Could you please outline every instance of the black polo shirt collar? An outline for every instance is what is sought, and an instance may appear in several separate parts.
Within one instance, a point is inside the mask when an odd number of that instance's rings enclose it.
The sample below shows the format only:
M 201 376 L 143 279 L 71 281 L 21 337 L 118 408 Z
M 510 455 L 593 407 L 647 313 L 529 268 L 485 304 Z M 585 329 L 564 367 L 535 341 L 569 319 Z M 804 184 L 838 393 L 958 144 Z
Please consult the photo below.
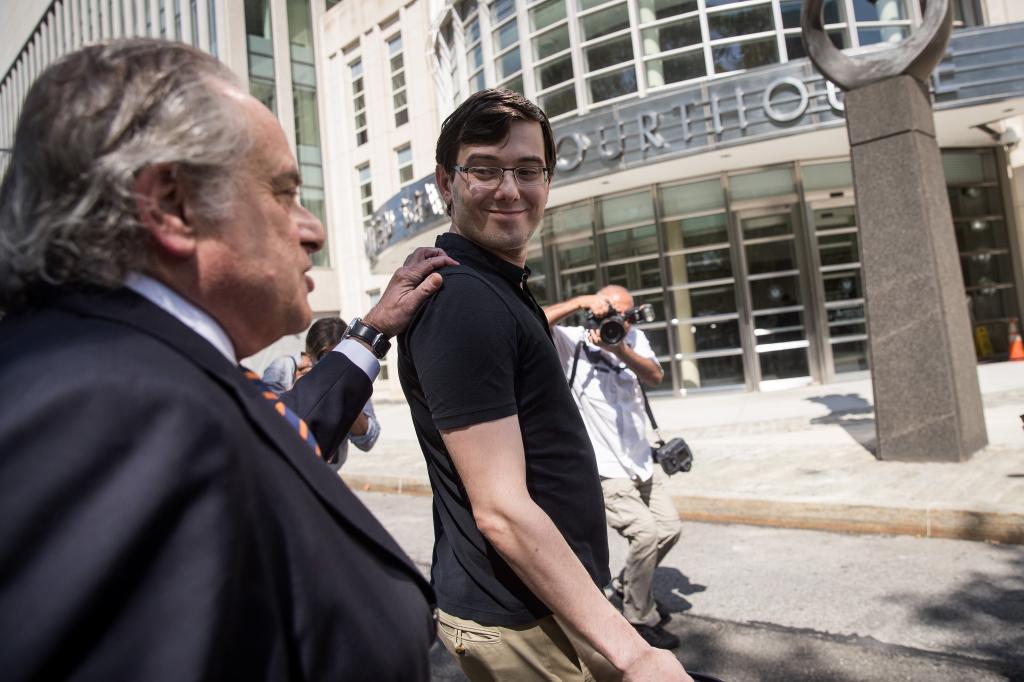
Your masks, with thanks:
M 486 272 L 493 272 L 513 286 L 535 315 L 540 319 L 545 330 L 550 339 L 551 332 L 543 309 L 534 297 L 528 286 L 528 281 L 531 271 L 527 266 L 520 267 L 488 251 L 472 241 L 454 232 L 449 232 L 438 236 L 435 243 L 437 247 L 444 249 L 447 254 L 467 267 Z
M 474 242 L 454 232 L 448 232 L 437 237 L 436 246 L 445 250 L 448 255 L 463 263 L 476 268 L 495 271 L 500 275 L 518 288 L 524 284 L 531 273 L 529 267 L 520 267 L 487 251 Z

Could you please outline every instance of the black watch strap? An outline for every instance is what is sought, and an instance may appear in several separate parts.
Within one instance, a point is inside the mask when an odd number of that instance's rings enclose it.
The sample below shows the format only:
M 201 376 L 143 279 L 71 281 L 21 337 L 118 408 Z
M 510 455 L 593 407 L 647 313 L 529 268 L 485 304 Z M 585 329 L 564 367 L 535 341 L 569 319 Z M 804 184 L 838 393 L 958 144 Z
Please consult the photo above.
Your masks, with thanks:
M 384 333 L 365 323 L 359 317 L 355 317 L 349 324 L 342 338 L 357 338 L 367 343 L 375 356 L 379 359 L 384 359 L 390 349 L 391 344 L 387 337 Z

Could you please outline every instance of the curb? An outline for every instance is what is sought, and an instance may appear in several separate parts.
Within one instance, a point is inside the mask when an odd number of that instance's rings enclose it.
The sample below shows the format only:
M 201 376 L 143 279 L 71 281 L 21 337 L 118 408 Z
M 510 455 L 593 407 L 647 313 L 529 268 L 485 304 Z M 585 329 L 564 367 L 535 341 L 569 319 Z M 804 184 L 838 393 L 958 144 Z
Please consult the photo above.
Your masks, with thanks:
M 673 501 L 682 519 L 701 522 L 728 523 L 861 534 L 904 535 L 1024 545 L 1024 514 L 1013 513 L 927 508 L 907 508 L 835 503 L 803 502 L 716 497 L 673 496 Z M 427 496 L 432 494 L 429 481 L 420 477 L 348 474 L 342 474 L 341 478 L 354 490 Z
M 1015 544 L 1024 544 L 1024 514 L 928 508 L 908 508 L 860 505 L 704 497 L 685 497 L 674 496 L 673 500 L 682 518 L 686 520 L 820 530 L 845 533 L 903 535 Z

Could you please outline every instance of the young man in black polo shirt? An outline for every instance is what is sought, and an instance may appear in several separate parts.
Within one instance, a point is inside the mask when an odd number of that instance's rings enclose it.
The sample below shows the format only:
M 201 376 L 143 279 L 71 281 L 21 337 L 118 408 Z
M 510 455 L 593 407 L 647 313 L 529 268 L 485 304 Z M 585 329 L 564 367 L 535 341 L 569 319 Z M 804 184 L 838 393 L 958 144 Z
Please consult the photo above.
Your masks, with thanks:
M 452 219 L 451 231 L 436 242 L 461 264 L 441 270 L 445 282 L 441 291 L 423 307 L 399 341 L 399 372 L 426 461 L 434 495 L 435 550 L 431 576 L 438 597 L 440 637 L 471 680 L 590 679 L 589 675 L 630 680 L 689 680 L 672 653 L 651 648 L 609 603 L 598 586 L 608 583 L 608 554 L 602 494 L 590 440 L 567 387 L 543 311 L 528 291 L 527 243 L 542 221 L 556 154 L 551 130 L 543 111 L 515 92 L 487 89 L 470 97 L 444 122 L 437 146 L 437 182 Z

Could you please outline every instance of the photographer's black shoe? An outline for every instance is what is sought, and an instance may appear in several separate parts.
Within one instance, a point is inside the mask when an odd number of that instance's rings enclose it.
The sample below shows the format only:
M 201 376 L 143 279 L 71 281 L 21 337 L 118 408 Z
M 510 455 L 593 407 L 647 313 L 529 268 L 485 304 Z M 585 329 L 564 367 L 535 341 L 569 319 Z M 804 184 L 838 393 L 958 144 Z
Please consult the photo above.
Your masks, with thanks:
M 624 593 L 622 587 L 622 571 L 618 576 L 612 579 L 603 589 L 605 595 L 620 611 L 622 608 L 622 602 L 624 598 Z M 659 616 L 658 627 L 663 626 L 671 620 L 671 614 L 659 601 L 655 599 L 655 604 L 656 610 Z
M 634 624 L 633 626 L 644 640 L 653 647 L 664 649 L 674 649 L 680 645 L 680 641 L 678 637 L 669 632 L 659 625 L 654 626 L 640 625 Z

